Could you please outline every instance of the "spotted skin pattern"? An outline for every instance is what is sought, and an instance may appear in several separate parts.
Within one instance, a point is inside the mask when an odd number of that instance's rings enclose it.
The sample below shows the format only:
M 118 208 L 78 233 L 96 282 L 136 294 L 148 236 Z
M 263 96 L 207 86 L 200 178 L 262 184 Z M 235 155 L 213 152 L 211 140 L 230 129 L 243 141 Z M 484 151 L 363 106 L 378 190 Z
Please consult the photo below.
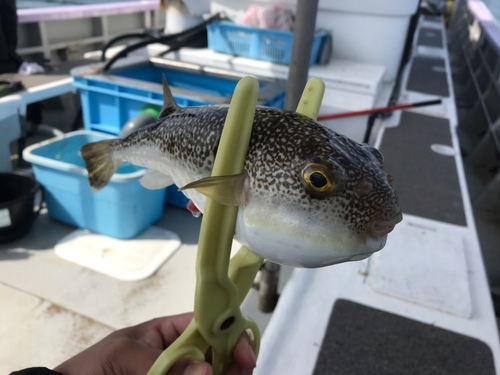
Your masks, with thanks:
M 383 170 L 383 156 L 374 148 L 365 144 L 360 144 L 323 126 L 317 122 L 298 113 L 264 107 L 257 107 L 245 168 L 250 178 L 248 195 L 249 199 L 261 199 L 271 202 L 276 201 L 290 203 L 305 213 L 315 215 L 322 221 L 342 223 L 349 229 L 358 234 L 366 233 L 374 221 L 392 220 L 401 215 L 395 192 L 390 184 L 390 178 Z M 178 186 L 210 176 L 222 130 L 228 110 L 226 105 L 182 108 L 153 124 L 141 129 L 113 145 L 111 151 L 124 160 L 158 170 L 158 160 L 165 165 L 176 165 L 162 171 L 174 175 L 174 180 Z M 330 195 L 317 197 L 303 184 L 302 169 L 310 162 L 322 164 L 335 176 L 336 187 Z M 189 179 L 175 178 L 179 170 L 188 171 Z M 365 189 L 356 188 L 361 184 Z

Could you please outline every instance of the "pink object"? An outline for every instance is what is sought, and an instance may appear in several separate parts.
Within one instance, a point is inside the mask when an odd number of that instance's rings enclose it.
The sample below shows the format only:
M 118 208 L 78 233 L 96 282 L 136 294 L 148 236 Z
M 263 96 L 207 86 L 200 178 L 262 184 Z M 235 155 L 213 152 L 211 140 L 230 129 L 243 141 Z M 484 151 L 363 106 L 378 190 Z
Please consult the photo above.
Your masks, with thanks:
M 287 31 L 293 31 L 294 14 L 291 10 L 282 8 L 279 6 L 262 6 L 254 5 L 249 7 L 243 19 L 243 24 L 249 26 L 268 29 Z
M 190 200 L 189 201 L 186 206 L 187 209 L 193 214 L 197 214 L 201 213 L 200 211 L 193 202 L 194 201 Z
M 247 11 L 243 20 L 244 24 L 250 26 L 256 27 L 260 27 L 259 22 L 258 16 L 259 10 L 259 6 L 255 5 L 254 6 L 250 6 Z

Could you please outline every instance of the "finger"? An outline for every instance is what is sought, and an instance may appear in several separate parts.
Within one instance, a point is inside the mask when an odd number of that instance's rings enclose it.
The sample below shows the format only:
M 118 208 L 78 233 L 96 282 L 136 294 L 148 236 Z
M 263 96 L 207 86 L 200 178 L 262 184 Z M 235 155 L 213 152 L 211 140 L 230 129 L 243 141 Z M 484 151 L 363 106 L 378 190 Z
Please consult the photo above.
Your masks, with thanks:
M 234 349 L 233 354 L 235 364 L 243 369 L 253 370 L 256 366 L 256 357 L 253 351 L 251 341 L 249 335 L 244 331 L 240 336 Z
M 104 360 L 102 366 L 106 369 L 110 369 L 109 373 L 114 374 L 143 375 L 147 373 L 162 351 L 157 349 L 152 348 L 143 343 L 127 338 L 118 338 L 109 343 L 107 350 L 108 354 L 104 356 Z
M 253 373 L 253 369 L 241 368 L 243 367 L 236 365 L 238 364 L 232 364 L 227 373 L 225 374 L 228 375 L 250 375 Z
M 240 367 L 245 368 L 252 369 L 256 367 L 256 358 L 252 346 L 250 338 L 245 330 L 240 336 L 233 350 L 233 358 L 235 363 Z M 212 348 L 209 348 L 205 354 L 205 360 L 211 364 L 212 358 Z
M 193 313 L 185 313 L 187 314 L 182 314 L 165 318 L 161 318 L 157 319 L 154 329 L 161 334 L 163 342 L 163 349 L 171 345 L 185 330 L 193 319 Z
M 233 351 L 233 362 L 227 375 L 246 375 L 252 374 L 253 369 L 256 367 L 256 358 L 252 348 L 250 338 L 246 332 L 244 331 L 240 336 L 237 342 Z M 211 362 L 212 358 L 212 351 L 210 347 L 205 356 L 207 362 Z
M 166 375 L 213 375 L 212 367 L 206 362 L 202 361 L 191 361 L 183 359 L 176 362 L 172 367 L 167 373 Z
M 173 316 L 157 318 L 135 326 L 116 331 L 109 336 L 115 338 L 125 337 L 139 341 L 155 349 L 163 350 L 174 342 L 188 326 L 193 317 L 193 313 L 187 313 Z
M 112 349 L 108 359 L 108 368 L 111 367 L 112 371 L 109 373 L 116 374 L 139 375 L 145 375 L 150 369 L 161 353 L 161 350 L 153 349 L 142 343 L 128 339 L 118 339 L 116 346 Z M 185 359 L 181 359 L 174 364 L 166 375 L 213 375 L 212 368 L 208 363 L 200 361 L 192 361 Z

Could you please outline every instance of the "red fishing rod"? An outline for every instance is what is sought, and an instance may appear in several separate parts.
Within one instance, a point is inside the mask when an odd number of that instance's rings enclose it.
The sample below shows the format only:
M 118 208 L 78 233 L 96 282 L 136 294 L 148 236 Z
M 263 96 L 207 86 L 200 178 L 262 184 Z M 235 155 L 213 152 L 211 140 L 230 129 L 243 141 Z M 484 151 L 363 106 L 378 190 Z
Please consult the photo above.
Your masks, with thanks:
M 323 116 L 319 116 L 317 120 L 319 121 L 333 119 L 355 116 L 370 114 L 375 113 L 388 112 L 396 110 L 412 108 L 434 105 L 441 104 L 443 100 L 439 99 L 434 100 L 425 101 L 414 103 L 406 104 L 402 104 L 391 106 L 370 109 L 366 110 L 347 112 L 328 115 Z

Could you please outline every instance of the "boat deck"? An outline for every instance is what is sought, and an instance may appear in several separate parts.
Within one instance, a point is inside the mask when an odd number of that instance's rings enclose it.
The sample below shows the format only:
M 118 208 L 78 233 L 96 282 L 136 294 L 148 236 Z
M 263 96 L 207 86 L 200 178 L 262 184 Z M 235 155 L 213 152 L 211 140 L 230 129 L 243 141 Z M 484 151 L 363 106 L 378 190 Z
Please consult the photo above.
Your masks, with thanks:
M 376 143 L 385 155 L 387 171 L 393 174 L 405 217 L 390 236 L 386 249 L 365 261 L 312 270 L 295 269 L 282 293 L 276 312 L 271 316 L 257 313 L 255 291 L 243 303 L 244 314 L 249 315 L 265 330 L 256 374 L 304 375 L 377 373 L 390 374 L 423 373 L 436 366 L 449 374 L 500 374 L 500 348 L 498 334 L 456 134 L 457 120 L 445 32 L 441 19 L 422 17 L 419 22 L 412 58 L 404 73 L 401 100 L 407 102 L 441 98 L 444 104 L 395 114 L 381 124 L 382 129 Z M 0 246 L 0 300 L 5 307 L 0 313 L 0 368 L 4 373 L 31 366 L 54 366 L 116 329 L 159 316 L 192 311 L 195 280 L 194 267 L 200 221 L 185 210 L 169 207 L 157 226 L 176 232 L 184 243 L 155 275 L 143 281 L 127 282 L 117 280 L 61 259 L 54 253 L 54 245 L 75 228 L 52 220 L 43 211 L 29 235 L 15 243 Z M 284 267 L 282 284 L 292 270 Z
M 438 373 L 447 374 L 500 374 L 500 349 L 498 333 L 471 205 L 456 131 L 457 119 L 444 24 L 440 18 L 421 16 L 416 30 L 411 58 L 404 71 L 400 101 L 408 103 L 441 98 L 443 104 L 395 113 L 383 122 L 376 145 L 385 156 L 385 170 L 395 177 L 394 185 L 398 194 L 404 218 L 389 236 L 386 248 L 364 261 L 311 270 L 298 269 L 292 274 L 264 336 L 256 374 L 318 375 L 371 373 L 376 374 Z
M 141 281 L 127 282 L 115 279 L 59 258 L 54 251 L 54 246 L 60 239 L 74 231 L 74 227 L 51 220 L 46 212 L 42 212 L 28 236 L 17 242 L 0 246 L 0 298 L 4 307 L 0 315 L 0 348 L 19 348 L 13 357 L 13 350 L 0 350 L 0 370 L 4 373 L 31 366 L 54 366 L 116 329 L 135 324 L 157 317 L 192 311 L 194 299 L 185 296 L 194 296 L 195 282 L 195 263 L 199 228 L 202 221 L 195 218 L 187 211 L 171 207 L 165 210 L 165 215 L 156 226 L 173 231 L 181 237 L 183 244 L 161 269 L 152 277 Z
M 194 218 L 187 210 L 166 205 L 164 216 L 155 226 L 173 231 L 181 237 L 182 245 L 152 277 L 138 281 L 121 281 L 59 258 L 53 248 L 59 240 L 74 231 L 75 227 L 51 220 L 46 211 L 42 211 L 31 232 L 21 240 L 0 246 L 0 299 L 2 306 L 0 313 L 0 371 L 6 374 L 18 369 L 34 366 L 53 367 L 92 344 L 116 329 L 140 323 L 153 318 L 193 311 L 195 284 L 195 264 L 201 219 Z M 252 316 L 262 331 L 270 318 L 268 314 L 260 313 L 257 308 L 257 293 L 253 290 L 242 305 L 244 314 Z M 286 268 L 281 271 L 285 280 L 292 269 Z M 235 243 L 234 250 L 240 248 Z

